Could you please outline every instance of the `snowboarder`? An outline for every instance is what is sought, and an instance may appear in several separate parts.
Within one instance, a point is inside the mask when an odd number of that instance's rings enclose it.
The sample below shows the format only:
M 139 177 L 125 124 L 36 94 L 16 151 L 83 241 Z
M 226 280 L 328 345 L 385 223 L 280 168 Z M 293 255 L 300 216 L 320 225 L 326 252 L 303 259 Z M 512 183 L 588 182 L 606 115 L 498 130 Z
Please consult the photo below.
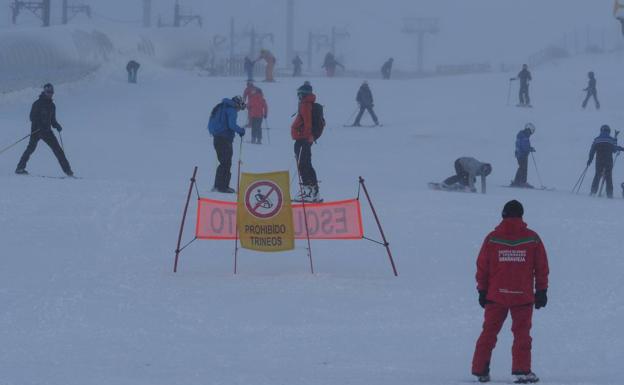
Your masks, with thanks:
M 211 113 L 208 125 L 209 132 L 214 138 L 213 143 L 219 163 L 216 172 L 214 186 L 212 191 L 217 191 L 223 193 L 235 193 L 236 191 L 229 186 L 231 178 L 231 170 L 233 151 L 233 142 L 236 132 L 242 138 L 245 134 L 245 129 L 237 125 L 237 117 L 238 111 L 244 110 L 246 106 L 241 96 L 236 96 L 230 99 L 225 98 L 218 104 L 214 107 Z
M 535 131 L 535 126 L 531 123 L 527 123 L 524 128 L 524 129 L 519 132 L 516 137 L 515 148 L 515 154 L 518 164 L 518 169 L 514 179 L 511 184 L 512 187 L 534 188 L 527 182 L 528 164 L 528 158 L 530 153 L 535 152 L 535 149 L 531 146 L 530 137 Z
M 623 147 L 617 145 L 617 139 L 610 136 L 611 130 L 608 125 L 602 125 L 600 131 L 600 135 L 594 139 L 593 143 L 590 150 L 587 166 L 589 167 L 593 160 L 595 154 L 596 156 L 596 169 L 591 188 L 591 196 L 595 195 L 598 191 L 598 189 L 601 179 L 604 178 L 606 185 L 606 193 L 608 198 L 613 198 L 613 190 L 612 173 L 614 161 L 613 160 L 613 153 L 621 151 L 624 151 Z M 616 137 L 619 132 L 616 130 Z
M 254 68 L 256 61 L 252 61 L 247 55 L 244 60 L 244 70 L 247 75 L 247 78 L 248 82 L 252 82 L 253 78 Z
M 293 77 L 298 77 L 302 75 L 302 68 L 303 62 L 298 53 L 292 61 L 293 67 Z
M 393 58 L 389 58 L 383 65 L 381 68 L 382 78 L 388 80 L 386 79 L 390 79 L 392 70 L 393 63 L 394 59 Z
M 140 64 L 134 60 L 130 60 L 127 64 L 126 69 L 127 69 L 128 77 L 128 82 L 136 84 L 137 82 L 137 75 Z
M 313 106 L 316 101 L 316 96 L 313 92 L 312 86 L 308 82 L 297 89 L 297 93 L 299 101 L 297 116 L 291 126 L 291 136 L 294 141 L 294 151 L 298 166 L 298 170 L 301 180 L 301 190 L 299 199 L 306 202 L 316 202 L 321 201 L 319 194 L 319 187 L 316 172 L 312 165 L 312 156 L 311 149 L 314 139 L 312 128 L 313 124 Z
M 511 78 L 510 80 L 520 80 L 519 97 L 519 105 L 517 106 L 529 107 L 531 106 L 530 102 L 529 91 L 529 82 L 533 80 L 527 64 L 523 64 L 522 69 L 515 78 Z
M 257 60 L 263 59 L 266 63 L 265 76 L 265 82 L 274 82 L 273 72 L 276 61 L 275 57 L 270 51 L 266 49 L 262 49 L 260 52 L 260 56 Z
M 489 382 L 491 356 L 497 340 L 497 336 L 508 314 L 511 313 L 512 323 L 511 327 L 514 337 L 512 349 L 512 375 L 516 377 L 515 383 L 534 383 L 540 380 L 531 370 L 531 341 L 530 330 L 532 322 L 533 307 L 540 309 L 546 307 L 549 269 L 547 255 L 543 244 L 538 234 L 528 228 L 522 218 L 524 213 L 522 204 L 515 199 L 506 203 L 502 211 L 502 221 L 484 240 L 477 259 L 477 271 L 476 276 L 479 305 L 485 309 L 483 328 L 477 341 L 472 362 L 472 374 L 478 377 L 479 382 Z
M 597 98 L 597 94 L 596 83 L 595 75 L 593 71 L 588 72 L 588 86 L 582 91 L 586 91 L 587 93 L 586 97 L 582 104 L 582 108 L 585 109 L 590 98 L 593 97 L 595 102 L 596 109 L 600 110 L 600 104 Z
M 248 111 L 252 132 L 251 144 L 261 144 L 262 140 L 262 125 L 263 119 L 267 119 L 268 107 L 262 91 L 259 87 L 254 87 L 249 96 L 248 107 Z
M 67 176 L 71 177 L 74 175 L 63 149 L 60 145 L 52 130 L 54 127 L 59 133 L 63 130 L 56 118 L 56 107 L 53 101 L 54 89 L 53 85 L 49 83 L 44 85 L 43 90 L 38 99 L 33 104 L 30 112 L 31 130 L 31 134 L 28 145 L 20 159 L 15 171 L 16 174 L 28 174 L 25 168 L 30 157 L 35 150 L 39 141 L 42 140 L 51 148 L 63 171 Z
M 334 77 L 336 70 L 337 67 L 339 66 L 344 70 L 345 67 L 340 63 L 336 60 L 335 56 L 330 52 L 328 52 L 325 57 L 324 62 L 324 63 L 321 68 L 325 68 L 327 77 Z
M 481 162 L 472 157 L 462 157 L 457 159 L 454 164 L 456 174 L 446 179 L 442 184 L 442 189 L 455 190 L 461 190 L 473 192 L 477 191 L 474 185 L 477 176 L 481 176 L 481 192 L 486 193 L 486 177 L 492 172 L 492 168 L 491 164 Z
M 376 126 L 379 125 L 378 119 L 373 109 L 374 105 L 373 96 L 367 81 L 364 81 L 358 91 L 356 98 L 356 100 L 359 105 L 360 110 L 352 126 L 358 127 L 361 125 L 360 122 L 361 119 L 365 110 L 367 110 L 371 116 Z

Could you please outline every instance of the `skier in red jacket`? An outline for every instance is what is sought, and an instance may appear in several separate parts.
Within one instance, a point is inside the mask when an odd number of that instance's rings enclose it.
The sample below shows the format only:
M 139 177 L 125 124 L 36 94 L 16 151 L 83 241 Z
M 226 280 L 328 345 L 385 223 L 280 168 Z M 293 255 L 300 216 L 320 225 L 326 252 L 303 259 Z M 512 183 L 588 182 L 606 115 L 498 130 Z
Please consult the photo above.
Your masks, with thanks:
M 478 256 L 476 277 L 479 296 L 479 304 L 485 309 L 483 329 L 477 341 L 472 363 L 472 374 L 478 377 L 479 382 L 488 382 L 491 355 L 496 343 L 498 334 L 508 314 L 511 313 L 514 339 L 512 349 L 512 373 L 516 378 L 515 383 L 533 383 L 540 380 L 531 370 L 531 338 L 530 334 L 533 306 L 538 309 L 546 306 L 549 268 L 545 249 L 537 233 L 529 229 L 522 219 L 523 208 L 520 202 L 513 200 L 506 203 L 502 212 L 503 221 L 485 239 Z
M 294 121 L 291 126 L 291 136 L 294 141 L 294 150 L 301 182 L 301 192 L 297 200 L 308 202 L 320 202 L 319 189 L 316 172 L 312 165 L 312 156 L 311 147 L 314 142 L 314 138 L 312 130 L 312 113 L 313 105 L 316 101 L 316 96 L 313 92 L 312 86 L 307 82 L 300 87 L 297 92 L 299 100 L 298 112 Z
M 250 93 L 247 106 L 252 130 L 252 135 L 251 144 L 261 144 L 262 140 L 262 120 L 267 118 L 268 111 L 268 107 L 261 88 L 255 87 Z

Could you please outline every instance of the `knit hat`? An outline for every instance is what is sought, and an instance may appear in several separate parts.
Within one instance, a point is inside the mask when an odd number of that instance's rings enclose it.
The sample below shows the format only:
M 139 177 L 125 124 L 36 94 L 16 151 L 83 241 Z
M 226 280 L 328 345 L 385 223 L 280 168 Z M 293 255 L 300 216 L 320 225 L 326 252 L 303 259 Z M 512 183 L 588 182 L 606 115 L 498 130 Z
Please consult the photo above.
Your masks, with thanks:
M 524 211 L 522 204 L 518 201 L 516 200 L 512 200 L 508 202 L 507 202 L 504 207 L 502 211 L 502 218 L 522 218 Z

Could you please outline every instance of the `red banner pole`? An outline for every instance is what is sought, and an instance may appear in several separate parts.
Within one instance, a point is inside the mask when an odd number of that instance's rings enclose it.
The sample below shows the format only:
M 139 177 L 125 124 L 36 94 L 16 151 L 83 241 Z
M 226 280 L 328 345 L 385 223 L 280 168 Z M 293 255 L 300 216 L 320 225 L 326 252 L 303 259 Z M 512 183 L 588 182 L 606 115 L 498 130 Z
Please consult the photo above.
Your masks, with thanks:
M 194 185 L 196 180 L 196 174 L 199 167 L 195 166 L 192 177 L 190 180 L 191 182 L 188 193 L 184 210 L 178 238 L 175 257 L 174 266 L 173 272 L 176 273 L 177 271 L 178 262 L 179 258 L 181 241 L 182 239 L 185 222 L 186 217 L 192 191 Z
M 238 166 L 237 177 L 237 187 L 236 191 L 237 195 L 237 204 L 239 199 L 240 189 L 240 179 L 242 158 L 242 154 L 243 140 L 241 135 L 240 139 L 239 152 Z M 238 219 L 236 223 L 235 236 L 235 243 L 234 266 L 234 274 L 237 275 L 237 266 L 238 244 Z
M 381 224 L 371 199 L 364 182 L 364 180 L 360 175 L 359 182 L 362 187 L 370 206 L 378 227 L 386 249 L 395 277 L 399 275 L 398 274 L 392 255 L 389 245 L 386 238 Z

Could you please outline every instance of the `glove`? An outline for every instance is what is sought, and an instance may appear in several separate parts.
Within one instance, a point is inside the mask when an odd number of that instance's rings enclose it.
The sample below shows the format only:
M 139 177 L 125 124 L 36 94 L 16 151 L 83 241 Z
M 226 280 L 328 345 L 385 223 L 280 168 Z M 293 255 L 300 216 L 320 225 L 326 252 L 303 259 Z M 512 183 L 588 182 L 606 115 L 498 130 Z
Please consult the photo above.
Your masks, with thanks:
M 243 127 L 242 132 L 238 132 L 239 136 L 242 138 L 245 134 L 245 130 Z
M 489 302 L 486 298 L 487 294 L 487 291 L 483 290 L 480 290 L 478 291 L 479 295 L 478 301 L 480 306 L 485 309 L 485 305 Z
M 543 289 L 545 290 L 540 290 L 536 291 L 535 296 L 535 309 L 539 309 L 545 307 L 547 303 L 547 289 Z
M 591 159 L 587 161 L 587 166 L 589 167 L 590 166 L 592 161 L 591 160 Z
M 536 152 L 535 148 L 531 147 L 530 150 L 530 152 Z
M 55 127 L 58 132 L 61 132 L 62 130 L 62 126 L 59 124 Z

